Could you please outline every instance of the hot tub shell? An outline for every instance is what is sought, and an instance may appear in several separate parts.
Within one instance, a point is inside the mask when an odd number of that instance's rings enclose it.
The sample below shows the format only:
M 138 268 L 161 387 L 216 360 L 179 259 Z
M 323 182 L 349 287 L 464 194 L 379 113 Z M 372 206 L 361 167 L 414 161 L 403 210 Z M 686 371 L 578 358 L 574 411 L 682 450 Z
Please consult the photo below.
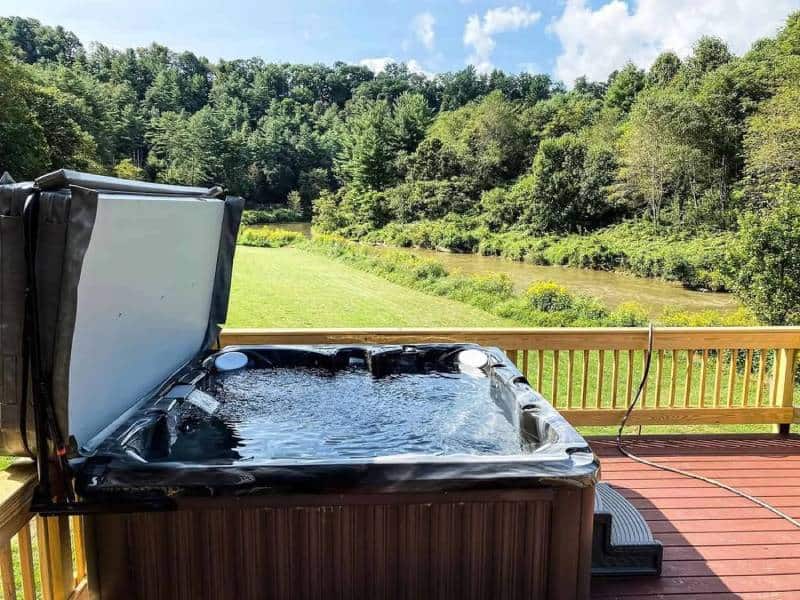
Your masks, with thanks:
M 178 512 L 98 515 L 87 516 L 89 548 L 95 552 L 95 584 L 108 598 L 124 593 L 140 598 L 234 597 L 239 598 L 366 598 L 579 598 L 588 594 L 594 490 L 598 465 L 586 443 L 550 405 L 530 388 L 517 368 L 497 349 L 490 349 L 491 363 L 485 368 L 492 396 L 519 426 L 523 443 L 517 456 L 421 456 L 345 461 L 263 460 L 250 464 L 232 459 L 190 464 L 161 459 L 144 463 L 148 442 L 161 446 L 154 431 L 163 425 L 174 403 L 156 399 L 129 417 L 86 462 L 78 477 L 82 497 L 109 503 L 161 502 Z M 353 356 L 385 356 L 376 369 L 394 374 L 435 367 L 436 359 L 478 346 L 463 344 L 427 344 L 406 346 L 237 347 L 225 349 L 264 356 L 286 368 L 322 365 L 333 372 Z
M 14 385 L 4 387 L 2 423 L 4 450 L 22 454 L 27 441 L 37 453 L 41 482 L 36 509 L 45 514 L 83 514 L 91 592 L 102 598 L 307 598 L 326 597 L 579 598 L 588 595 L 591 557 L 593 494 L 599 466 L 585 441 L 528 383 L 501 351 L 489 349 L 491 394 L 517 421 L 524 444 L 515 456 L 414 456 L 341 461 L 204 460 L 176 462 L 133 451 L 157 440 L 169 414 L 164 402 L 176 385 L 202 388 L 209 373 L 205 366 L 226 313 L 234 247 L 243 202 L 214 190 L 138 183 L 61 171 L 13 188 L 0 186 L 0 201 L 18 208 L 22 196 L 38 210 L 14 216 L 28 228 L 21 237 L 3 231 L 2 246 L 23 255 L 18 243 L 35 236 L 37 252 L 19 268 L 57 303 L 35 298 L 26 304 L 42 347 L 27 358 L 15 344 Z M 340 356 L 383 356 L 384 367 L 397 372 L 410 369 L 408 356 L 429 356 L 427 369 L 441 356 L 475 346 L 426 344 L 406 346 L 253 347 L 239 350 L 303 369 L 310 362 L 335 370 Z M 32 401 L 24 393 L 16 367 L 28 359 L 35 368 Z M 35 417 L 34 438 L 23 435 L 16 419 L 23 404 Z M 19 311 L 4 311 L 4 331 L 24 331 Z M 4 287 L 3 301 L 19 308 L 18 287 Z

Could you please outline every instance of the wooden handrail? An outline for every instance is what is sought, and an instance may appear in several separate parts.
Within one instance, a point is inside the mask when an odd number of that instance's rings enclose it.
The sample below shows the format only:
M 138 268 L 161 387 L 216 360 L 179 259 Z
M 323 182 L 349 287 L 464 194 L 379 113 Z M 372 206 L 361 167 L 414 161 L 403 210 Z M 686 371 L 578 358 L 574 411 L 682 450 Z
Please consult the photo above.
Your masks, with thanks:
M 87 594 L 85 559 L 82 546 L 76 543 L 73 555 L 71 539 L 82 540 L 81 524 L 78 517 L 72 518 L 72 523 L 65 517 L 34 517 L 29 511 L 36 480 L 34 465 L 27 461 L 21 461 L 0 472 L 0 579 L 4 600 L 20 598 L 31 600 L 40 597 L 46 600 L 77 600 Z M 14 560 L 14 545 L 18 550 L 18 561 Z M 37 566 L 40 585 L 38 591 L 36 584 Z M 38 549 L 38 564 L 34 557 L 34 549 Z
M 265 329 L 229 328 L 223 330 L 221 340 L 222 344 L 303 344 L 371 342 L 376 343 L 473 342 L 481 345 L 546 350 L 582 350 L 586 349 L 621 350 L 642 350 L 647 348 L 648 330 L 644 328 L 342 328 L 320 329 Z M 800 349 L 800 327 L 720 327 L 682 328 L 655 328 L 654 350 L 686 349 L 688 344 L 696 350 L 739 349 L 743 347 Z
M 349 329 L 225 329 L 220 336 L 220 345 L 259 344 L 316 344 L 469 342 L 502 348 L 535 387 L 544 395 L 575 425 L 618 425 L 643 373 L 644 353 L 648 343 L 648 330 L 644 328 L 445 328 L 427 329 L 405 328 L 353 328 Z M 800 350 L 800 327 L 736 327 L 732 328 L 656 328 L 654 335 L 654 356 L 640 407 L 631 418 L 630 424 L 688 425 L 703 424 L 776 424 L 784 429 L 795 420 L 794 408 L 796 363 Z

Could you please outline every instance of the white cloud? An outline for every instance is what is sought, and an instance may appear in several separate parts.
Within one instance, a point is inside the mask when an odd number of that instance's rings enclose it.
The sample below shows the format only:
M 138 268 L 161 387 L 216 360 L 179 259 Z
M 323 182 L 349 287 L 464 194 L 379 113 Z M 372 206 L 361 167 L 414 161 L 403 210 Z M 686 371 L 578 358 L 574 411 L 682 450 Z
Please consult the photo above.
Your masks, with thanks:
M 376 74 L 382 72 L 389 64 L 397 62 L 393 57 L 376 57 L 374 58 L 366 58 L 362 59 L 357 63 L 362 66 L 365 66 Z
M 418 61 L 414 59 L 409 59 L 411 60 L 406 61 L 406 65 L 409 71 L 415 74 L 421 75 L 427 78 L 433 78 L 433 73 L 425 69 L 422 64 Z
M 800 0 L 638 0 L 612 0 L 596 9 L 590 8 L 585 0 L 567 0 L 564 12 L 549 27 L 561 41 L 562 51 L 556 60 L 555 75 L 569 84 L 582 74 L 593 80 L 604 80 L 610 72 L 630 61 L 644 68 L 648 67 L 660 52 L 671 49 L 681 56 L 688 55 L 694 42 L 703 35 L 716 35 L 727 41 L 733 53 L 743 53 L 756 39 L 773 34 L 793 9 L 800 7 Z
M 529 27 L 538 21 L 541 17 L 541 13 L 517 6 L 503 8 L 496 8 L 488 10 L 481 19 L 478 14 L 474 14 L 468 18 L 465 28 L 463 38 L 464 46 L 472 46 L 472 53 L 467 62 L 474 65 L 479 72 L 485 73 L 492 70 L 491 55 L 496 45 L 494 35 L 505 32 L 514 31 Z
M 392 57 L 377 57 L 373 58 L 365 58 L 358 61 L 358 65 L 365 66 L 376 74 L 384 71 L 389 64 L 402 62 Z M 433 73 L 425 69 L 421 63 L 415 59 L 404 60 L 409 72 L 421 75 L 429 78 L 433 77 Z
M 429 12 L 424 12 L 415 16 L 412 22 L 412 27 L 415 35 L 422 45 L 429 50 L 434 49 L 435 39 L 435 17 Z

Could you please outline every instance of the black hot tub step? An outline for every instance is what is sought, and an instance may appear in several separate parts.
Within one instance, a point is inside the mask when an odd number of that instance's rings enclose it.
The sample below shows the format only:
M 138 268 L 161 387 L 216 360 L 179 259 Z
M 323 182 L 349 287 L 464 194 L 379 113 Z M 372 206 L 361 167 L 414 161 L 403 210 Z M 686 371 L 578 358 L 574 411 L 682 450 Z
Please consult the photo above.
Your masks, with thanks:
M 662 562 L 662 544 L 655 540 L 644 518 L 628 500 L 606 483 L 597 483 L 595 495 L 592 567 L 592 575 L 604 576 L 660 575 Z

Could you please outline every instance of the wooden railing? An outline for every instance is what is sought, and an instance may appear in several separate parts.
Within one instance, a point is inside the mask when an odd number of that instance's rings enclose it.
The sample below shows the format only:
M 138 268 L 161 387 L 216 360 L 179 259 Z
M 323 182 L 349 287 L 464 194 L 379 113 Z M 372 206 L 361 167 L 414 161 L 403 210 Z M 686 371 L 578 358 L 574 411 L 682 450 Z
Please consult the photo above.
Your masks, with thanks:
M 36 479 L 32 463 L 25 462 L 13 465 L 0 473 L 0 578 L 2 582 L 2 598 L 6 600 L 15 599 L 72 600 L 87 597 L 86 568 L 85 555 L 80 517 L 41 517 L 32 515 L 29 510 Z
M 631 415 L 630 424 L 684 425 L 701 424 L 773 424 L 785 427 L 795 421 L 794 402 L 798 393 L 794 382 L 800 345 L 800 328 L 657 328 L 654 333 L 654 354 L 639 408 Z M 637 328 L 534 329 L 449 329 L 389 329 L 261 330 L 231 329 L 223 331 L 220 344 L 292 344 L 357 343 L 470 342 L 502 348 L 534 386 L 575 425 L 618 425 L 643 375 L 648 330 Z

